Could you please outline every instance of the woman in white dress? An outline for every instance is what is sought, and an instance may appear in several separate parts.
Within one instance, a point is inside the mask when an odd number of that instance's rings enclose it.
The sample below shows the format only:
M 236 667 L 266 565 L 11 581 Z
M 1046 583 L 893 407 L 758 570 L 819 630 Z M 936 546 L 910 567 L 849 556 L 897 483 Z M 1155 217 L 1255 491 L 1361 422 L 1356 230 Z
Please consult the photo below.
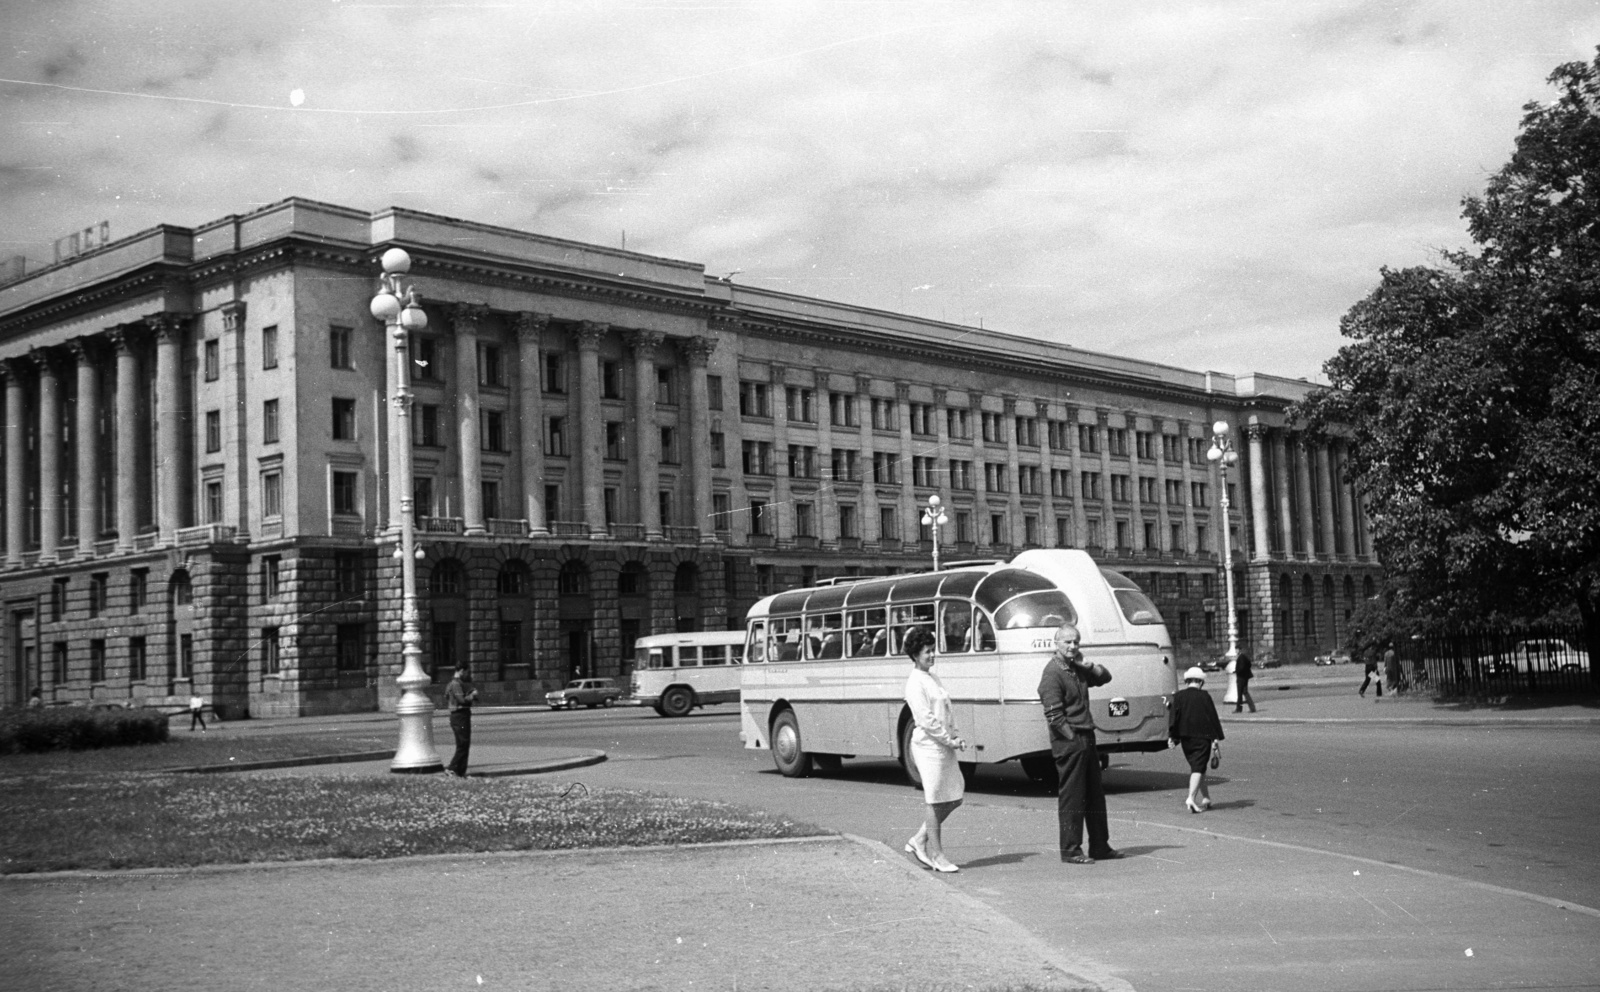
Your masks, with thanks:
M 905 699 L 916 727 L 911 736 L 911 755 L 922 781 L 926 806 L 924 824 L 904 847 L 926 867 L 942 872 L 955 872 L 960 869 L 946 858 L 942 848 L 942 823 L 962 802 L 964 783 L 955 753 L 966 750 L 968 744 L 958 736 L 953 720 L 949 694 L 933 673 L 935 637 L 929 632 L 917 627 L 906 635 L 903 646 L 915 665 L 906 685 Z

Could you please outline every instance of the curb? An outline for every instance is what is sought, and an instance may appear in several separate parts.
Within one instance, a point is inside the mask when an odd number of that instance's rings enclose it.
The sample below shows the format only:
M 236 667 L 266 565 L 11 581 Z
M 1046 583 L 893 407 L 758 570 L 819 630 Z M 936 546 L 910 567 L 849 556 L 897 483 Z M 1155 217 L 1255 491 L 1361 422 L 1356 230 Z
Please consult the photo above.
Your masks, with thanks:
M 379 751 L 359 752 L 296 758 L 272 759 L 248 762 L 156 769 L 145 774 L 209 774 L 254 771 L 330 764 L 363 762 L 390 759 L 396 754 L 392 748 Z M 598 764 L 607 760 L 608 754 L 600 749 L 571 757 L 544 760 L 506 769 L 492 769 L 467 773 L 469 778 L 493 778 L 536 774 L 566 770 Z
M 487 779 L 547 773 L 595 765 L 608 760 L 607 752 L 597 750 L 587 754 L 569 758 L 553 759 L 524 766 L 506 769 L 493 769 L 475 772 L 469 771 L 466 777 Z

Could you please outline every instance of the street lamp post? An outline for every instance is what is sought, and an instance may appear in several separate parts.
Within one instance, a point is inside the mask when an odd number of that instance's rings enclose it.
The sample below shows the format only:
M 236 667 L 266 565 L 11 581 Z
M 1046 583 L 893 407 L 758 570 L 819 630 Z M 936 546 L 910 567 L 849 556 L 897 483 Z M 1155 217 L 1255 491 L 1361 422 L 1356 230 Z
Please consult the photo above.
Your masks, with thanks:
M 929 497 L 927 505 L 921 518 L 921 523 L 930 528 L 932 536 L 933 559 L 934 571 L 938 571 L 940 567 L 939 552 L 940 528 L 949 520 L 942 506 L 941 498 L 936 494 Z
M 423 690 L 432 681 L 421 665 L 420 629 L 416 592 L 416 555 L 413 510 L 413 465 L 409 415 L 411 399 L 408 363 L 408 335 L 427 327 L 427 318 L 412 287 L 403 285 L 400 278 L 410 270 L 410 256 L 401 248 L 391 248 L 382 255 L 383 276 L 370 308 L 374 317 L 384 322 L 393 346 L 393 391 L 391 399 L 396 416 L 392 445 L 391 486 L 399 486 L 399 544 L 396 554 L 401 560 L 402 584 L 402 669 L 396 681 L 401 693 L 395 709 L 399 722 L 399 741 L 391 766 L 392 773 L 430 773 L 444 770 L 433 741 L 434 703 Z
M 1207 453 L 1207 458 L 1218 465 L 1221 479 L 1220 504 L 1222 511 L 1221 531 L 1224 548 L 1223 563 L 1227 610 L 1228 650 L 1226 655 L 1229 677 L 1224 702 L 1237 702 L 1237 682 L 1233 669 L 1239 653 L 1238 646 L 1237 616 L 1232 571 L 1230 502 L 1228 494 L 1228 469 L 1238 462 L 1238 455 L 1229 436 L 1229 423 L 1219 420 L 1213 424 L 1213 442 Z

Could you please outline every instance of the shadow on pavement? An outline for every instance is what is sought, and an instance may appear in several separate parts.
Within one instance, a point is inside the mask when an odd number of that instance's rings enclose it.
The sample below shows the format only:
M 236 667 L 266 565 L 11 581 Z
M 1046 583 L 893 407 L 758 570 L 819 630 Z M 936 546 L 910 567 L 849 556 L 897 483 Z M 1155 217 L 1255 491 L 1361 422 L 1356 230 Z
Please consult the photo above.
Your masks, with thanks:
M 1040 852 L 1029 851 L 997 855 L 966 861 L 961 864 L 962 870 L 1021 863 L 1030 858 L 1037 857 Z

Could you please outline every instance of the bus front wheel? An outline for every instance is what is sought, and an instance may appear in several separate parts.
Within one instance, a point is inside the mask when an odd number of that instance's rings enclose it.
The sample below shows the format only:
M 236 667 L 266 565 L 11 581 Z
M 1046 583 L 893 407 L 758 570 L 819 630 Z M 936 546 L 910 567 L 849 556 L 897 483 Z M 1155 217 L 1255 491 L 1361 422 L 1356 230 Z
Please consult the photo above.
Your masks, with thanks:
M 797 719 L 792 710 L 784 710 L 774 719 L 771 730 L 771 745 L 775 765 L 782 775 L 793 778 L 806 776 L 811 772 L 812 756 L 803 750 L 802 741 Z
M 689 689 L 679 686 L 668 690 L 662 697 L 660 707 L 664 716 L 675 717 L 687 716 L 693 708 L 693 696 Z

